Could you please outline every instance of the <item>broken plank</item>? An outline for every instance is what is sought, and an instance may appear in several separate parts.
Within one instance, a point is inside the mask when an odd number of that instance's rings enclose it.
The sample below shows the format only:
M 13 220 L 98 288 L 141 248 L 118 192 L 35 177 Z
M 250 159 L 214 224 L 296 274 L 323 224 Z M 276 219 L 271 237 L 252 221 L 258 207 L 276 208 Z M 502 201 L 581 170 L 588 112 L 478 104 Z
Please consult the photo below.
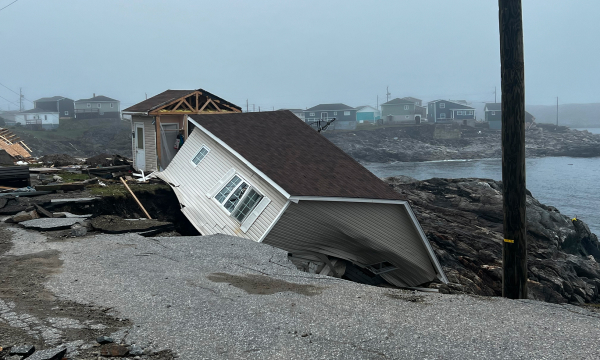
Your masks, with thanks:
M 120 179 L 130 193 L 141 209 L 147 217 L 148 219 L 152 219 L 146 210 L 138 199 L 130 188 L 127 184 L 125 180 L 121 177 Z

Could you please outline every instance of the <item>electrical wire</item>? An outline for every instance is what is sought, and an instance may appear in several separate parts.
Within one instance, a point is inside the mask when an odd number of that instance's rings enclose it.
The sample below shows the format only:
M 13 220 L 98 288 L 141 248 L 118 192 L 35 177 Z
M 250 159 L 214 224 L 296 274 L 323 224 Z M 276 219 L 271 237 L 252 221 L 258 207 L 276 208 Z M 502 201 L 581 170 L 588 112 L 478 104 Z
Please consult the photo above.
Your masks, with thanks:
M 14 1 L 7 5 L 1 8 L 0 7 L 0 11 L 1 11 L 13 4 L 17 2 L 18 1 L 20 0 L 14 0 Z

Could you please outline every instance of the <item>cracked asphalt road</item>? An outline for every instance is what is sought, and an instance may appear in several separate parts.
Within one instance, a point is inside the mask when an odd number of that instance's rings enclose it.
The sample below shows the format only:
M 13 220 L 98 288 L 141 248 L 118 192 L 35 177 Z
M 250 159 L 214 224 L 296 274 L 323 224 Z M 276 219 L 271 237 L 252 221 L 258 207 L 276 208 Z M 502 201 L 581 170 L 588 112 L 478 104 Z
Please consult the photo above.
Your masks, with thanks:
M 373 287 L 333 278 L 299 272 L 288 260 L 285 252 L 266 245 L 228 236 L 149 238 L 128 234 L 124 235 L 100 235 L 57 242 L 45 242 L 34 236 L 15 236 L 12 253 L 22 255 L 28 252 L 56 251 L 62 263 L 59 270 L 48 277 L 46 287 L 57 299 L 111 309 L 107 314 L 126 319 L 132 324 L 125 335 L 126 341 L 157 350 L 170 349 L 184 359 L 514 359 L 600 359 L 600 317 L 595 313 L 570 305 L 556 305 L 532 301 L 514 301 L 505 299 L 423 293 Z M 27 234 L 26 230 L 16 229 L 17 234 Z

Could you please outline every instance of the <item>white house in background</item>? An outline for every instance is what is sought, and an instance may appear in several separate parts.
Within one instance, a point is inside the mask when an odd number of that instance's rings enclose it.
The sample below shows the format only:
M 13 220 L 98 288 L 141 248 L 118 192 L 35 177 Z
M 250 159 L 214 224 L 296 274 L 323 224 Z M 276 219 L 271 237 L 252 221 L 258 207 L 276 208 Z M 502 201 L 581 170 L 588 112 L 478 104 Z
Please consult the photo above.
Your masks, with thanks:
M 15 115 L 15 122 L 21 125 L 39 129 L 50 130 L 58 128 L 59 124 L 59 120 L 60 116 L 58 112 L 41 109 L 32 109 L 25 111 L 21 112 Z
M 351 269 L 362 268 L 396 286 L 413 287 L 438 279 L 443 282 L 447 280 L 426 236 L 407 201 L 398 193 L 289 111 L 208 114 L 188 115 L 188 138 L 165 170 L 156 174 L 172 187 L 182 207 L 182 212 L 202 235 L 209 235 L 219 233 L 242 237 L 274 246 L 288 251 L 295 264 L 305 264 L 310 271 L 341 277 L 349 266 Z
M 287 110 L 291 112 L 304 122 L 305 120 L 304 110 L 302 109 L 290 109 L 283 108 L 278 110 L 278 111 L 282 111 Z

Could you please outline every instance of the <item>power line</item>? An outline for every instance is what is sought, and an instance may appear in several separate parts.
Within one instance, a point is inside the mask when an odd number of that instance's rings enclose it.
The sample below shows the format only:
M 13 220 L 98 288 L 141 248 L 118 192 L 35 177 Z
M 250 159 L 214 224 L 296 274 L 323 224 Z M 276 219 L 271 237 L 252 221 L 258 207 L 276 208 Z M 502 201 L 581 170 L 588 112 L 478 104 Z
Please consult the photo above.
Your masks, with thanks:
M 14 105 L 18 106 L 20 105 L 7 99 L 1 96 L 0 97 L 1 98 L 5 100 L 10 103 L 12 103 Z
M 15 3 L 20 0 L 16 0 L 7 5 L 1 8 L 0 7 L 0 11 L 1 11 L 6 8 Z
M 2 86 L 14 93 L 18 95 L 20 95 L 19 93 L 13 90 L 1 83 L 0 82 L 0 86 Z

